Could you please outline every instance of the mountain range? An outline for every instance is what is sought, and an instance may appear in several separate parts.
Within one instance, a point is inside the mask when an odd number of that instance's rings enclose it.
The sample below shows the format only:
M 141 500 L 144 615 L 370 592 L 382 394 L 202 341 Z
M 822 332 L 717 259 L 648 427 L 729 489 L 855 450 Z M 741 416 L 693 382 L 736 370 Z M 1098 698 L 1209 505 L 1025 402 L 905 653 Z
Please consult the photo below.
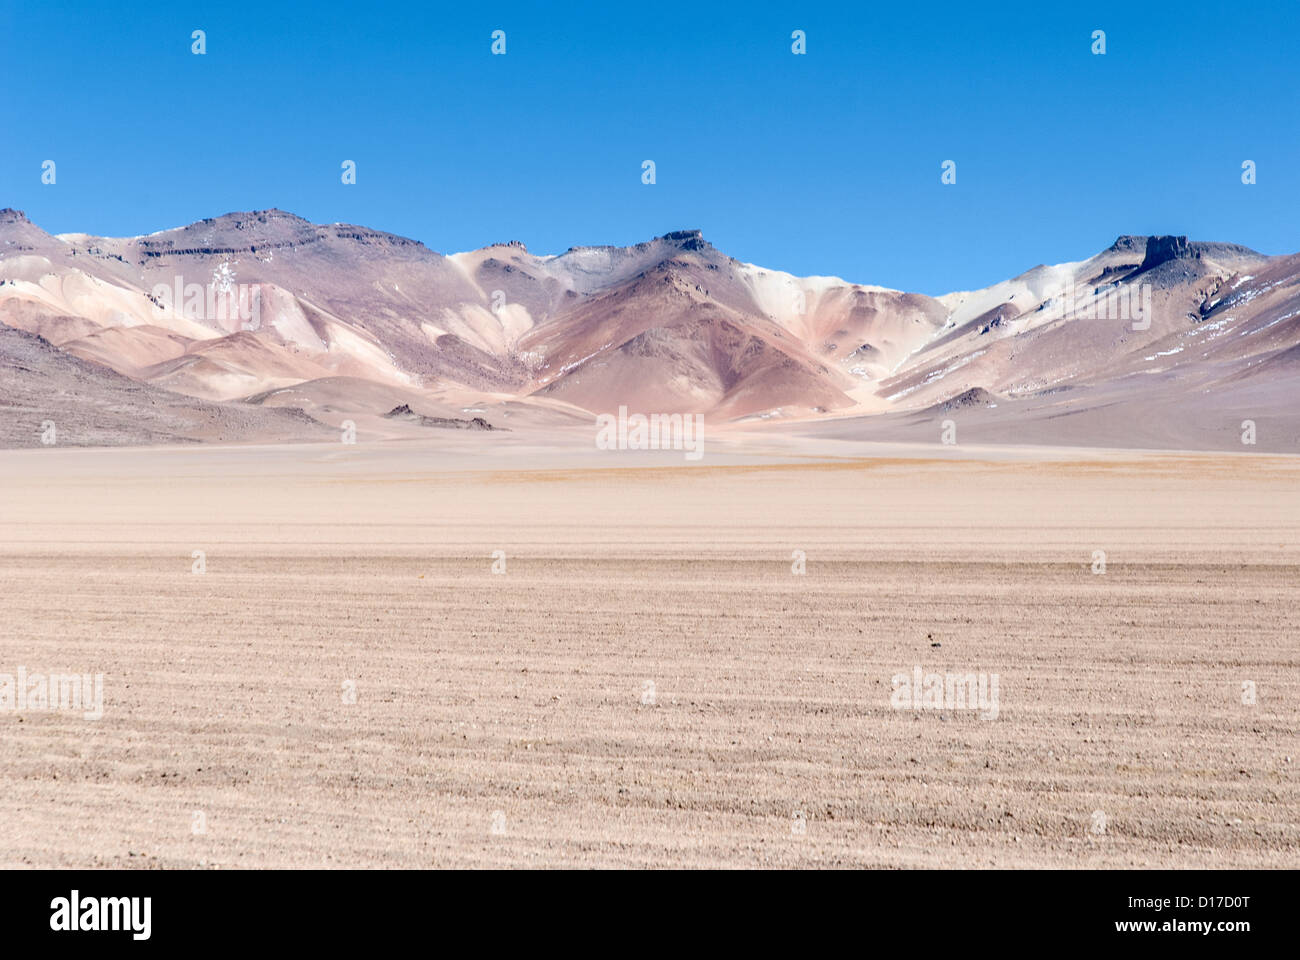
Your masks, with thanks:
M 712 428 L 785 428 L 831 438 L 938 441 L 940 421 L 957 421 L 964 441 L 1299 452 L 1300 255 L 1266 256 L 1245 247 L 1170 236 L 1125 236 L 1087 260 L 1033 268 L 983 289 L 934 297 L 825 277 L 800 277 L 738 261 L 715 248 L 696 230 L 681 230 L 629 247 L 574 247 L 558 255 L 536 255 L 516 241 L 444 256 L 411 239 L 349 224 L 318 225 L 281 210 L 235 213 L 136 238 L 48 234 L 17 210 L 0 212 L 0 445 L 38 446 L 43 422 L 58 424 L 61 444 L 102 444 L 335 439 L 344 420 L 377 439 L 421 435 L 448 425 L 514 430 L 586 424 L 621 405 L 642 413 L 701 413 Z M 1247 419 L 1258 442 L 1241 443 Z

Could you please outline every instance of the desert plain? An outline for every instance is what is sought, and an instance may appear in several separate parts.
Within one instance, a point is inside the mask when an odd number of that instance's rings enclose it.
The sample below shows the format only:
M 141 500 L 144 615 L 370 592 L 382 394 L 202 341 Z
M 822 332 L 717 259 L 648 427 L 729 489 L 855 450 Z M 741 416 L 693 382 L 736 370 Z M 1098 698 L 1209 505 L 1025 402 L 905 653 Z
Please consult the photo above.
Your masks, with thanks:
M 56 710 L 0 711 L 0 867 L 280 868 L 295 867 L 1300 867 L 1300 612 L 1300 460 L 1289 456 L 835 442 L 826 438 L 719 437 L 699 464 L 672 452 L 601 451 L 545 438 L 449 431 L 422 441 L 0 451 L 0 671 L 104 674 L 103 718 Z M 911 710 L 891 706 L 892 676 L 922 670 L 999 676 L 997 719 L 966 709 Z

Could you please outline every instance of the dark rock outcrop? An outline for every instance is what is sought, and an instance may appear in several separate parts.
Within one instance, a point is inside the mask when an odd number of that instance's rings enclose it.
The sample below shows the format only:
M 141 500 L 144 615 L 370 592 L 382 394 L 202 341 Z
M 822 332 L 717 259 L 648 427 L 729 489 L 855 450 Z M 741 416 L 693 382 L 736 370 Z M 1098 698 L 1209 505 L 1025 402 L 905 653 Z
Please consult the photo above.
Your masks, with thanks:
M 401 404 L 383 416 L 384 418 L 417 423 L 422 426 L 431 427 L 457 429 L 482 430 L 492 430 L 497 429 L 483 419 L 479 417 L 466 419 L 431 417 L 415 413 L 408 404 Z
M 1201 253 L 1190 244 L 1186 236 L 1155 236 L 1147 238 L 1144 258 L 1139 268 L 1140 272 L 1152 269 L 1170 260 L 1200 258 Z
M 997 395 L 982 387 L 973 387 L 955 396 L 936 404 L 929 408 L 929 412 L 936 413 L 944 413 L 972 407 L 992 407 L 997 405 L 1000 399 Z

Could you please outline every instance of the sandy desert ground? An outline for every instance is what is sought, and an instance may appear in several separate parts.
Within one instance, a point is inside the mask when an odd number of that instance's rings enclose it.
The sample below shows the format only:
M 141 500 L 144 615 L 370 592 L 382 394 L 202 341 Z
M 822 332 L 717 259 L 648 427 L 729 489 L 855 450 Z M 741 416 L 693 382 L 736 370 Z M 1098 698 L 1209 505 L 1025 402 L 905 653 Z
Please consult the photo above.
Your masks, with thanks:
M 814 443 L 716 448 L 698 465 L 673 454 L 545 451 L 506 434 L 378 444 L 0 451 L 0 671 L 103 673 L 104 718 L 54 711 L 0 712 L 0 867 L 998 866 L 1300 867 L 1300 612 L 1300 460 L 1273 456 L 923 447 Z M 999 715 L 892 708 L 891 676 L 914 669 L 999 675 Z M 794 550 L 806 552 L 806 574 L 792 573 Z M 1105 574 L 1092 573 L 1094 550 L 1106 551 Z M 494 550 L 506 552 L 505 574 L 492 573 Z M 194 550 L 205 551 L 205 573 L 192 573 Z

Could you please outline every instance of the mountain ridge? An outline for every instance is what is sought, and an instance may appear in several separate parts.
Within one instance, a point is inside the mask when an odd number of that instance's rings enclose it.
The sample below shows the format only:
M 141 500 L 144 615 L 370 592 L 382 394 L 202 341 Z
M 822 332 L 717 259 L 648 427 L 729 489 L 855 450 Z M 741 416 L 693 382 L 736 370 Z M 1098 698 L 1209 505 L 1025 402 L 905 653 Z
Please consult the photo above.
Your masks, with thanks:
M 1126 235 L 1084 261 L 1038 266 L 985 288 L 935 297 L 823 276 L 801 277 L 739 261 L 714 247 L 697 228 L 675 230 L 630 246 L 572 246 L 560 254 L 534 255 L 518 240 L 442 255 L 419 241 L 352 224 L 314 224 L 281 208 L 229 213 L 135 238 L 46 233 L 19 210 L 0 209 L 0 322 L 40 337 L 61 351 L 139 381 L 217 404 L 295 394 L 320 422 L 379 417 L 409 393 L 442 418 L 469 408 L 579 418 L 627 403 L 652 411 L 706 414 L 719 424 L 912 414 L 982 390 L 999 399 L 994 406 L 958 404 L 966 412 L 1022 410 L 1024 401 L 1066 384 L 1072 403 L 1127 384 L 1134 401 L 1177 391 L 1261 389 L 1257 366 L 1287 387 L 1294 365 L 1280 358 L 1300 342 L 1300 255 L 1266 256 L 1241 245 L 1169 235 Z M 381 388 L 384 412 L 360 402 L 364 380 Z

